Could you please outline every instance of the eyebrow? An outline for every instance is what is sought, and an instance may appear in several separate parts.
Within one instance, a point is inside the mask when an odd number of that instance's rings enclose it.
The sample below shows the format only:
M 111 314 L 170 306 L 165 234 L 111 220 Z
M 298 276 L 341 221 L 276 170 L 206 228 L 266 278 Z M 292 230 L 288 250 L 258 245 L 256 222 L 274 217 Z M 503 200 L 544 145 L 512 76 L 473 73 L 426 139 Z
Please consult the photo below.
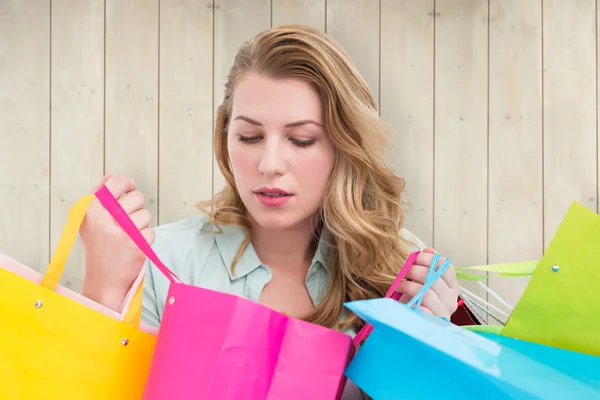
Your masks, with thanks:
M 324 127 L 321 124 L 311 119 L 306 119 L 304 120 L 296 121 L 285 125 L 286 128 L 290 128 L 297 127 L 308 124 L 313 124 L 320 127 Z M 259 121 L 243 115 L 240 115 L 233 119 L 236 120 L 242 120 L 253 125 L 258 126 L 263 126 Z

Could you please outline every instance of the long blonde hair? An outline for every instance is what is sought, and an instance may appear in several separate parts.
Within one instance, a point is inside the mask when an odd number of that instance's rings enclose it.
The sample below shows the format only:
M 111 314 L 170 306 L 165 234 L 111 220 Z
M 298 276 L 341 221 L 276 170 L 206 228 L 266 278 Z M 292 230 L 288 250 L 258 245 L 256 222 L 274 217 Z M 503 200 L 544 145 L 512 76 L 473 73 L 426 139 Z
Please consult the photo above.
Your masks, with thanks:
M 294 25 L 282 25 L 261 33 L 244 44 L 237 54 L 227 79 L 223 103 L 218 109 L 214 133 L 214 151 L 220 170 L 226 181 L 226 187 L 211 200 L 198 206 L 207 213 L 213 225 L 236 225 L 246 228 L 248 233 L 235 258 L 234 265 L 250 242 L 250 226 L 244 205 L 237 191 L 227 150 L 227 134 L 236 84 L 245 72 L 252 71 L 276 78 L 297 78 L 309 83 L 317 90 L 323 102 L 326 131 L 336 148 L 336 157 L 319 216 L 320 223 L 331 233 L 330 265 L 331 277 L 328 290 L 323 300 L 304 320 L 332 328 L 360 328 L 364 323 L 352 314 L 339 326 L 344 310 L 343 302 L 383 297 L 407 257 L 407 244 L 399 235 L 404 221 L 401 199 L 405 184 L 403 179 L 394 175 L 382 159 L 388 132 L 378 115 L 377 105 L 367 85 L 342 47 L 326 34 L 309 27 Z

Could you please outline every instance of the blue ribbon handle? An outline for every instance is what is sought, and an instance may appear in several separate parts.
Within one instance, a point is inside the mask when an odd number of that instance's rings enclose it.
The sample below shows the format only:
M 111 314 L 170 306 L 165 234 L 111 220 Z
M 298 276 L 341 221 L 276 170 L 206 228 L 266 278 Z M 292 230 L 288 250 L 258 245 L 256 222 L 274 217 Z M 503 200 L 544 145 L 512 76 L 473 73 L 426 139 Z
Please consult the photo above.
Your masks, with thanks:
M 407 307 L 411 308 L 416 305 L 415 310 L 419 309 L 420 307 L 426 292 L 443 274 L 448 268 L 451 264 L 450 259 L 447 258 L 440 268 L 436 270 L 437 265 L 439 261 L 440 255 L 437 253 L 435 253 L 430 264 L 428 273 L 425 280 L 424 284 L 416 295 L 407 303 Z

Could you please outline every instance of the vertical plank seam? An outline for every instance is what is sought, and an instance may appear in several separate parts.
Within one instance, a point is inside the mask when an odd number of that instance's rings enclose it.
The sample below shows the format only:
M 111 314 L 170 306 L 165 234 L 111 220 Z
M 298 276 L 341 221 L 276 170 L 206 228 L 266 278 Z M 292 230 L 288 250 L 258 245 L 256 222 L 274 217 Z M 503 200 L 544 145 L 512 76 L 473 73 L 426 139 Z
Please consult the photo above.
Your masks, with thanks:
M 157 113 L 156 117 L 157 125 L 157 157 L 156 196 L 156 221 L 157 225 L 160 225 L 160 200 L 161 196 L 160 189 L 160 160 L 161 140 L 160 117 L 160 104 L 161 94 L 160 90 L 161 84 L 161 45 L 160 47 L 161 39 L 161 0 L 157 0 L 157 35 L 157 92 L 156 109 Z
M 215 134 L 214 136 L 215 126 L 215 81 L 215 47 L 216 43 L 215 39 L 216 33 L 216 0 L 212 0 L 212 7 L 212 52 L 212 128 L 210 133 L 211 139 L 211 160 L 212 158 L 211 167 L 211 198 L 213 198 L 215 193 L 214 188 L 214 177 L 215 171 L 214 164 L 215 160 L 214 143 Z M 214 211 L 211 205 L 211 212 Z
M 490 260 L 489 254 L 490 252 L 490 59 L 491 53 L 490 49 L 491 45 L 491 39 L 490 41 L 491 31 L 490 27 L 491 25 L 491 0 L 488 0 L 487 5 L 487 64 L 486 69 L 487 79 L 486 95 L 487 99 L 486 104 L 487 113 L 486 117 L 487 129 L 487 141 L 486 146 L 487 150 L 486 161 L 487 176 L 486 189 L 487 189 L 486 196 L 487 209 L 486 214 L 486 264 L 489 264 Z M 485 272 L 487 276 L 485 285 L 490 286 L 490 276 L 489 272 Z M 489 294 L 486 290 L 485 299 L 489 303 Z
M 598 0 L 596 0 L 595 5 L 595 20 L 594 18 L 595 26 L 595 46 L 596 82 L 596 106 L 595 111 L 596 119 L 595 117 L 596 143 L 596 195 L 596 212 L 600 212 L 599 205 L 600 185 L 598 167 L 599 169 L 598 162 L 599 155 L 598 151 L 599 147 L 598 146 Z
M 381 0 L 379 0 L 378 3 L 378 84 L 377 103 L 378 115 L 381 116 L 381 33 L 382 29 L 381 24 L 382 20 L 381 15 Z
M 271 0 L 270 3 L 270 26 L 272 29 L 273 25 L 273 0 Z
M 49 57 L 48 72 L 48 87 L 49 91 L 48 96 L 48 173 L 48 251 L 48 262 L 52 255 L 52 191 L 52 115 L 52 14 L 52 1 L 50 0 L 49 3 L 49 30 L 48 45 L 49 43 L 48 52 Z
M 324 0 L 324 9 L 325 7 L 324 14 L 324 20 L 325 18 L 324 27 L 324 31 L 327 32 L 327 25 L 328 15 L 327 11 L 328 7 L 328 0 Z
M 432 127 L 432 180 L 432 193 L 431 236 L 431 246 L 435 249 L 435 225 L 436 203 L 436 146 L 436 41 L 437 33 L 436 35 L 437 15 L 437 1 L 433 0 L 433 43 L 432 50 L 433 54 L 432 77 L 432 120 L 433 118 Z
M 544 31 L 544 11 L 545 9 L 544 0 L 540 0 L 541 10 L 540 16 L 541 26 L 541 33 L 540 37 L 541 41 L 541 87 L 541 143 L 542 147 L 541 152 L 542 174 L 541 178 L 542 196 L 542 248 L 541 254 L 543 255 L 545 251 L 546 230 L 546 224 L 545 220 L 546 216 L 545 201 L 545 64 Z
M 107 73 L 106 75 L 107 55 L 107 0 L 104 0 L 104 16 L 103 49 L 103 111 L 102 109 L 103 114 L 102 119 L 103 123 L 102 132 L 103 136 L 102 161 L 102 165 L 103 175 L 107 174 L 106 173 L 106 81 Z

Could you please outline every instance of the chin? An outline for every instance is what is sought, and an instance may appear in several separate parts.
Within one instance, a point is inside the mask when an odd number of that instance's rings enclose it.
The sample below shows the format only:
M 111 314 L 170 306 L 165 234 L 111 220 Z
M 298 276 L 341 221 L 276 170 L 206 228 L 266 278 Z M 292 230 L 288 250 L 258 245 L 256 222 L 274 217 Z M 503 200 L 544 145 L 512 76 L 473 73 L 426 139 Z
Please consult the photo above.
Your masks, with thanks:
M 311 216 L 293 209 L 278 208 L 266 209 L 261 206 L 256 207 L 251 207 L 247 208 L 250 219 L 252 221 L 257 225 L 264 229 L 273 230 L 290 230 L 306 224 L 311 220 Z
M 272 215 L 276 213 L 268 214 L 270 213 L 259 213 L 251 215 L 258 225 L 264 229 L 275 230 L 287 230 L 293 227 L 298 225 L 299 221 L 298 222 L 295 218 L 291 218 L 283 213 L 279 215 Z

